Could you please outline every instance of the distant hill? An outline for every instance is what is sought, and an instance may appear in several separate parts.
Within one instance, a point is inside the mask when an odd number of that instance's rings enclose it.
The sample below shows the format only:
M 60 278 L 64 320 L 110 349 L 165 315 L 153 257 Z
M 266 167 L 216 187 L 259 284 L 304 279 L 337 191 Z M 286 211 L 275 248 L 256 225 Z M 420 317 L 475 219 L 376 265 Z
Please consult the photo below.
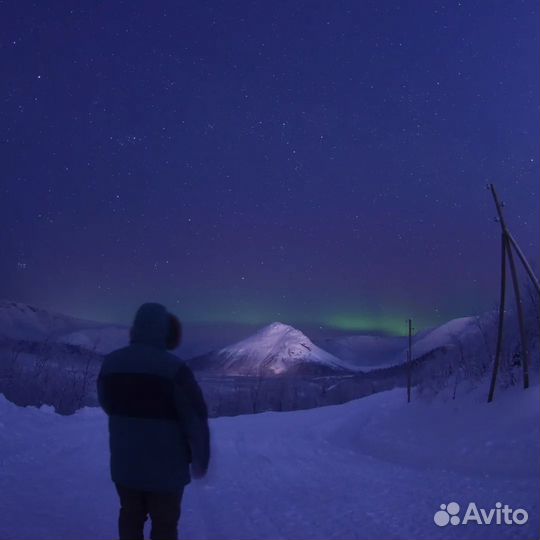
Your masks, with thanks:
M 0 338 L 6 338 L 18 340 L 60 342 L 79 346 L 103 354 L 128 343 L 128 327 L 80 319 L 52 312 L 23 303 L 1 300 L 0 305 Z
M 351 335 L 322 340 L 318 343 L 326 350 L 352 365 L 357 369 L 366 370 L 377 369 L 403 363 L 407 360 L 408 336 L 388 336 Z M 452 320 L 438 327 L 423 331 L 413 336 L 412 349 L 413 359 L 418 358 L 434 350 L 453 345 L 453 341 L 456 336 L 462 338 L 466 335 L 477 330 L 474 325 L 474 317 L 465 317 Z
M 300 331 L 288 325 L 278 322 L 274 322 L 247 338 L 229 346 L 191 360 L 190 363 L 194 370 L 211 373 L 240 376 L 277 376 L 291 374 L 308 374 L 317 375 L 349 372 L 353 370 L 352 366 L 317 346 L 306 336 Z

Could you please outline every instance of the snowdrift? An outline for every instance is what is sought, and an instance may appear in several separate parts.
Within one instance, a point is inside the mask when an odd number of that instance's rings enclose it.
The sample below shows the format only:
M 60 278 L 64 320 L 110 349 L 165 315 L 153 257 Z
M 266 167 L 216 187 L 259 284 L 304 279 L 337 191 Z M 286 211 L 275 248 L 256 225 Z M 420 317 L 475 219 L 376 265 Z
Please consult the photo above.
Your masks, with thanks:
M 537 386 L 525 391 L 515 389 L 500 395 L 492 405 L 484 404 L 485 393 L 472 393 L 458 402 L 404 403 L 404 390 L 394 390 L 337 406 L 285 413 L 269 413 L 211 420 L 213 459 L 207 479 L 193 483 L 186 489 L 180 537 L 192 539 L 306 539 L 348 538 L 365 539 L 467 539 L 534 538 L 539 534 L 539 399 Z M 84 409 L 69 417 L 58 416 L 49 408 L 19 408 L 0 396 L 0 539 L 110 539 L 116 536 L 117 497 L 108 477 L 107 431 L 106 419 L 99 409 Z M 438 527 L 432 519 L 441 505 L 452 501 L 464 505 L 471 501 L 488 509 L 498 502 L 526 509 L 530 520 L 522 526 L 477 525 Z

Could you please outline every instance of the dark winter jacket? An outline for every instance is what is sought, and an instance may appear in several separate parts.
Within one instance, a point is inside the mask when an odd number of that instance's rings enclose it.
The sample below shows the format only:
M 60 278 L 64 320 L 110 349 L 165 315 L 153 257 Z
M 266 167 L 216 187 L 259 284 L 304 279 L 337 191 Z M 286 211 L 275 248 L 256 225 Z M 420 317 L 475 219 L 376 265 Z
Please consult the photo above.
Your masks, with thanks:
M 109 417 L 109 434 L 111 458 L 111 475 L 114 482 L 131 488 L 148 491 L 177 491 L 190 481 L 189 463 L 200 471 L 206 470 L 209 460 L 209 434 L 206 405 L 200 389 L 189 367 L 173 355 L 165 351 L 170 322 L 169 315 L 163 306 L 156 304 L 144 304 L 137 313 L 131 332 L 131 345 L 115 351 L 105 357 L 98 379 L 98 396 L 100 404 Z

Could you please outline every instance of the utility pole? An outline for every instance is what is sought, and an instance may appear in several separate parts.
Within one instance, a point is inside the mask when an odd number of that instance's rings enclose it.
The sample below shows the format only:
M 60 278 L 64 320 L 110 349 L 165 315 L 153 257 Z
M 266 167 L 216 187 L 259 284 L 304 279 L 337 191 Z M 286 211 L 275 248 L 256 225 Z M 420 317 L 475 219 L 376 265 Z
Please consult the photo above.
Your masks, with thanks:
M 499 314 L 497 343 L 492 376 L 488 398 L 488 403 L 493 400 L 502 347 L 505 305 L 506 259 L 508 259 L 516 304 L 520 336 L 523 374 L 523 385 L 526 390 L 529 386 L 529 356 L 525 328 L 525 321 L 522 302 L 513 250 L 516 252 L 538 294 L 540 295 L 540 288 L 538 280 L 517 243 L 508 230 L 503 213 L 504 204 L 499 201 L 494 185 L 488 184 L 493 197 L 498 215 L 497 221 L 501 224 L 501 280 Z
M 506 240 L 503 233 L 501 236 L 501 274 L 500 297 L 498 321 L 498 328 L 496 349 L 492 375 L 488 397 L 488 404 L 493 400 L 499 366 L 502 347 L 504 320 L 506 288 Z
M 408 340 L 407 363 L 407 402 L 410 403 L 411 401 L 412 371 L 412 320 L 408 318 Z
M 510 242 L 514 248 L 526 271 L 532 283 L 536 290 L 538 295 L 540 295 L 540 284 L 531 267 L 519 246 L 509 231 L 507 231 L 507 237 Z

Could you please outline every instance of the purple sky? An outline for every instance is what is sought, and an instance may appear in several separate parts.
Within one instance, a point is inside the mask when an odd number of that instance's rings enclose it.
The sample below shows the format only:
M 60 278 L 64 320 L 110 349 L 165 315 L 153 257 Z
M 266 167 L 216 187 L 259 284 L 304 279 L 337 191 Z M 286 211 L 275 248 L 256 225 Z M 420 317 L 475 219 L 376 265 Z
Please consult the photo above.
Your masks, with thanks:
M 1 99 L 0 296 L 87 318 L 126 323 L 141 301 L 159 300 L 190 322 L 261 324 L 275 320 L 355 331 L 403 331 L 409 315 L 421 327 L 492 308 L 497 302 L 499 231 L 486 182 L 494 182 L 506 204 L 507 221 L 526 253 L 538 257 L 539 47 L 538 2 L 357 2 L 203 2 L 12 2 L 1 6 Z

